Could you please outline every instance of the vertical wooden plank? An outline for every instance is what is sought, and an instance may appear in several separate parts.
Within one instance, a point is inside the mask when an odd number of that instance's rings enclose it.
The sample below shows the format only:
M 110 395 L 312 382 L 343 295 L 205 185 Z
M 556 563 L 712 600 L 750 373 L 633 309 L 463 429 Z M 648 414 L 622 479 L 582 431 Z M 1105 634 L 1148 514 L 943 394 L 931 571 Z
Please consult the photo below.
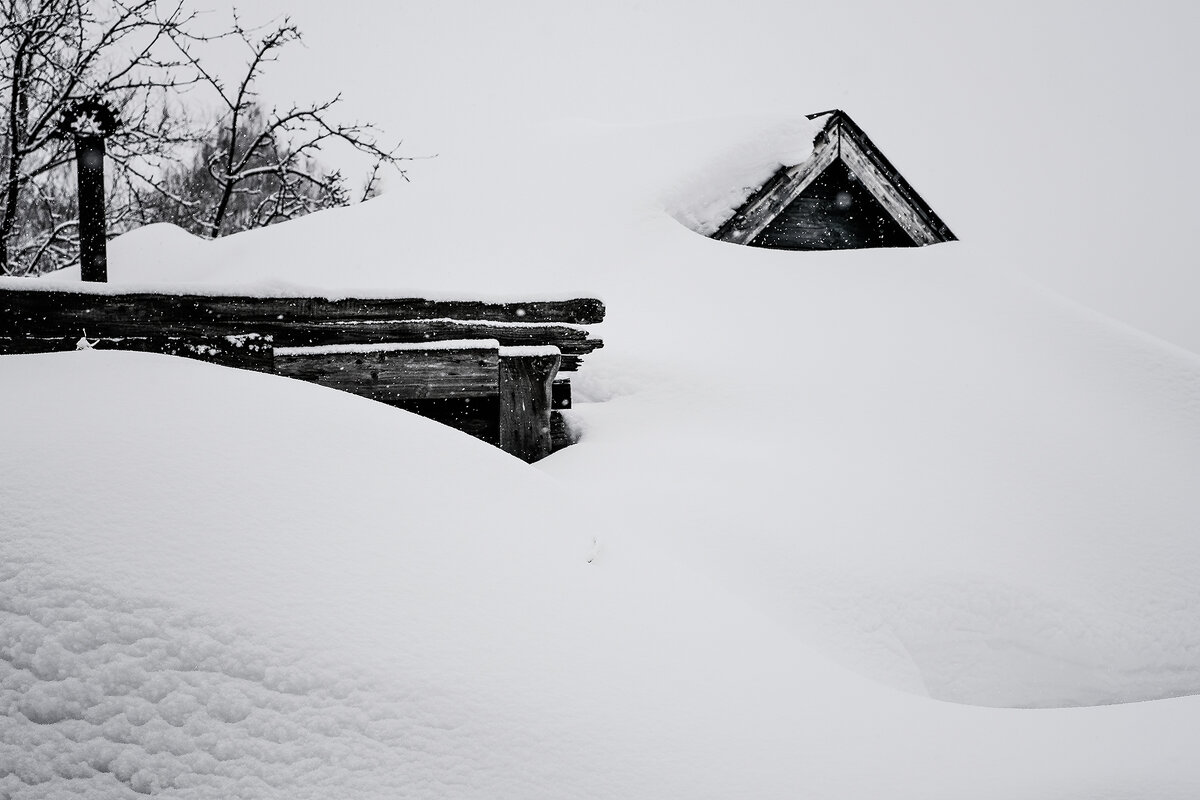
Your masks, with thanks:
M 499 417 L 500 447 L 509 453 L 531 463 L 551 454 L 553 448 L 551 424 L 552 384 L 561 360 L 561 355 L 557 347 L 501 347 L 500 352 L 499 385 L 500 404 Z

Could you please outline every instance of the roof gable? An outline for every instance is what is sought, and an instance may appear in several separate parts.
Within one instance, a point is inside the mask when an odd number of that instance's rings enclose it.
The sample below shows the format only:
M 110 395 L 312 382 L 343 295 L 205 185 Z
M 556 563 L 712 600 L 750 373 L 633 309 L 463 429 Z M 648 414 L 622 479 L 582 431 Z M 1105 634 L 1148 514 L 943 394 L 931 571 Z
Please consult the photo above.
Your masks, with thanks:
M 909 247 L 915 244 L 907 233 L 848 167 L 839 158 L 832 163 L 784 209 L 780 212 L 752 242 L 753 246 L 781 249 L 823 250 L 862 247 Z
M 839 110 L 810 115 L 810 119 L 827 117 L 814 142 L 812 155 L 802 163 L 779 169 L 711 238 L 735 243 L 786 249 L 832 249 L 933 244 L 957 238 L 849 116 Z M 832 207 L 826 202 L 842 195 L 828 192 L 829 186 L 838 182 L 844 169 L 871 198 L 859 195 L 856 209 Z M 903 238 L 891 234 L 892 222 L 903 232 Z M 843 187 L 853 200 L 856 193 L 849 187 Z M 840 211 L 855 219 L 842 221 Z M 836 162 L 839 168 L 829 172 Z

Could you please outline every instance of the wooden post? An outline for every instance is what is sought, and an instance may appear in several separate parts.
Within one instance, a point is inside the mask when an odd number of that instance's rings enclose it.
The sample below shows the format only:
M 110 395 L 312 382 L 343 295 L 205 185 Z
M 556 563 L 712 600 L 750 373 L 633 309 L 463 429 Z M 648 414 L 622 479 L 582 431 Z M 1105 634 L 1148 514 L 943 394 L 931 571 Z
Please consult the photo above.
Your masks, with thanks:
M 500 447 L 509 453 L 531 463 L 547 456 L 552 452 L 551 410 L 552 406 L 552 384 L 561 360 L 561 355 L 557 347 L 504 347 L 500 348 L 499 389 L 500 400 L 499 421 Z
M 75 139 L 78 168 L 78 202 L 81 280 L 93 282 L 107 282 L 105 205 L 104 188 L 104 166 L 105 148 L 104 139 L 99 136 L 80 136 Z
M 77 159 L 81 280 L 94 282 L 107 282 L 104 178 L 105 138 L 117 129 L 117 118 L 113 109 L 97 97 L 74 101 L 67 107 L 59 126 L 60 133 L 74 137 Z

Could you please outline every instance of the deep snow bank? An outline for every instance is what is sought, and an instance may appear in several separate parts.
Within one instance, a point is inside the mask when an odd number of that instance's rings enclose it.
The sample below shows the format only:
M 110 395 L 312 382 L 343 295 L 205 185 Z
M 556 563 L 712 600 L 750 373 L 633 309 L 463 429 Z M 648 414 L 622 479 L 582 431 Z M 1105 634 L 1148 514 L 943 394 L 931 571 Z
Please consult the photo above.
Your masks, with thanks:
M 607 348 L 591 358 L 576 383 L 581 396 L 611 401 L 578 412 L 589 442 L 542 465 L 594 495 L 623 498 L 610 527 L 634 527 L 826 646 L 845 663 L 897 686 L 964 703 L 1049 706 L 1128 701 L 1190 693 L 1200 688 L 1200 618 L 1187 564 L 1200 565 L 1194 531 L 1200 528 L 1200 427 L 1196 359 L 1003 276 L 1008 269 L 979 244 L 833 253 L 790 253 L 720 244 L 702 237 L 761 180 L 807 153 L 813 129 L 801 116 L 617 126 L 558 122 L 504 129 L 441 155 L 439 176 L 370 203 L 214 242 L 197 243 L 168 230 L 137 232 L 113 244 L 113 289 L 160 279 L 168 285 L 273 292 L 285 284 L 320 293 L 375 292 L 495 296 L 597 294 L 608 302 Z
M 610 298 L 607 347 L 581 372 L 576 391 L 605 402 L 578 407 L 587 431 L 583 444 L 548 461 L 543 469 L 622 500 L 612 526 L 635 525 L 700 568 L 723 579 L 795 629 L 826 642 L 846 663 L 900 687 L 959 702 L 1024 706 L 1105 703 L 1193 693 L 1200 687 L 1200 634 L 1194 566 L 1200 566 L 1200 498 L 1200 359 L 1030 287 L 1011 282 L 979 264 L 979 253 L 963 246 L 821 255 L 756 251 L 705 253 L 709 243 L 681 239 L 656 251 L 656 282 L 630 280 Z
M 4 529 L 0 603 L 5 636 L 0 653 L 0 789 L 13 798 L 59 797 L 67 793 L 121 797 L 323 797 L 332 792 L 360 797 L 795 797 L 951 797 L 1191 796 L 1200 782 L 1189 748 L 1196 701 L 1029 713 L 940 704 L 886 689 L 830 665 L 760 610 L 645 541 L 661 513 L 623 530 L 604 509 L 610 490 L 591 497 L 457 433 L 348 395 L 265 376 L 139 353 L 89 353 L 0 358 L 0 507 Z
M 110 740 L 89 693 L 116 661 L 145 658 L 147 674 L 170 670 L 174 619 L 240 620 L 250 634 L 206 633 L 267 664 L 296 664 L 310 687 L 363 680 L 380 699 L 380 727 L 347 722 L 359 709 L 309 712 L 322 698 L 305 689 L 282 720 L 309 719 L 316 728 L 297 732 L 322 780 L 351 779 L 331 750 L 344 739 L 389 752 L 362 780 L 386 793 L 407 780 L 464 796 L 879 796 L 945 797 L 1192 796 L 1200 780 L 1186 753 L 1196 700 L 1026 713 L 937 704 L 920 695 L 972 704 L 1058 706 L 1161 698 L 1200 690 L 1200 615 L 1194 577 L 1200 567 L 1200 366 L 1195 358 L 1002 275 L 1006 268 L 979 245 L 826 254 L 773 252 L 714 243 L 693 231 L 737 199 L 725 164 L 764 174 L 790 159 L 781 144 L 687 152 L 687 127 L 547 126 L 504 133 L 446 160 L 440 179 L 365 205 L 213 243 L 113 250 L 114 287 L 158 280 L 177 286 L 493 295 L 598 294 L 609 304 L 605 350 L 590 358 L 577 383 L 585 441 L 530 469 L 470 439 L 378 405 L 278 379 L 126 353 L 2 359 L 5 543 L 36 578 L 27 590 L 47 600 L 15 607 L 20 618 L 82 591 L 78 614 L 121 614 L 168 600 L 145 654 L 122 647 L 69 660 L 74 631 L 22 620 L 30 644 L 15 650 L 8 739 L 14 758 L 30 759 L 26 730 L 41 731 L 58 743 Z M 224 741 L 226 689 L 212 690 L 188 735 Z M 152 769 L 160 782 L 201 771 L 168 759 Z M 259 792 L 290 791 L 295 773 L 276 767 Z M 259 669 L 249 705 L 265 703 L 275 687 Z M 212 787 L 258 776 L 252 758 Z M 234 665 L 212 680 L 239 687 L 245 669 Z M 255 728 L 244 740 L 257 753 L 257 739 L 292 735 Z M 480 212 L 463 233 L 465 199 Z M 151 718 L 177 719 L 170 703 Z

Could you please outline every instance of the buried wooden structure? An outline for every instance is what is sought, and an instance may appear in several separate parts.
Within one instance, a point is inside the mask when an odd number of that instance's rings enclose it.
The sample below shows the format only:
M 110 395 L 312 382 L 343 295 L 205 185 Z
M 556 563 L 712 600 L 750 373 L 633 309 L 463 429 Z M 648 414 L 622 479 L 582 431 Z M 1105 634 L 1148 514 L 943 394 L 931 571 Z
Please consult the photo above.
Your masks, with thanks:
M 808 115 L 822 124 L 814 141 L 812 154 L 801 164 L 781 168 L 752 195 L 711 237 L 726 242 L 776 249 L 815 250 L 920 246 L 956 240 L 952 232 L 864 132 L 844 111 L 836 110 Z
M 0 286 L 0 354 L 27 354 L 89 347 L 166 353 L 305 380 L 373 399 L 441 421 L 492 443 L 529 462 L 570 443 L 561 411 L 570 407 L 570 383 L 558 373 L 577 370 L 584 356 L 604 345 L 584 327 L 604 320 L 605 306 L 596 299 L 499 303 L 398 298 L 325 298 L 181 294 L 63 289 L 21 280 L 21 287 Z

